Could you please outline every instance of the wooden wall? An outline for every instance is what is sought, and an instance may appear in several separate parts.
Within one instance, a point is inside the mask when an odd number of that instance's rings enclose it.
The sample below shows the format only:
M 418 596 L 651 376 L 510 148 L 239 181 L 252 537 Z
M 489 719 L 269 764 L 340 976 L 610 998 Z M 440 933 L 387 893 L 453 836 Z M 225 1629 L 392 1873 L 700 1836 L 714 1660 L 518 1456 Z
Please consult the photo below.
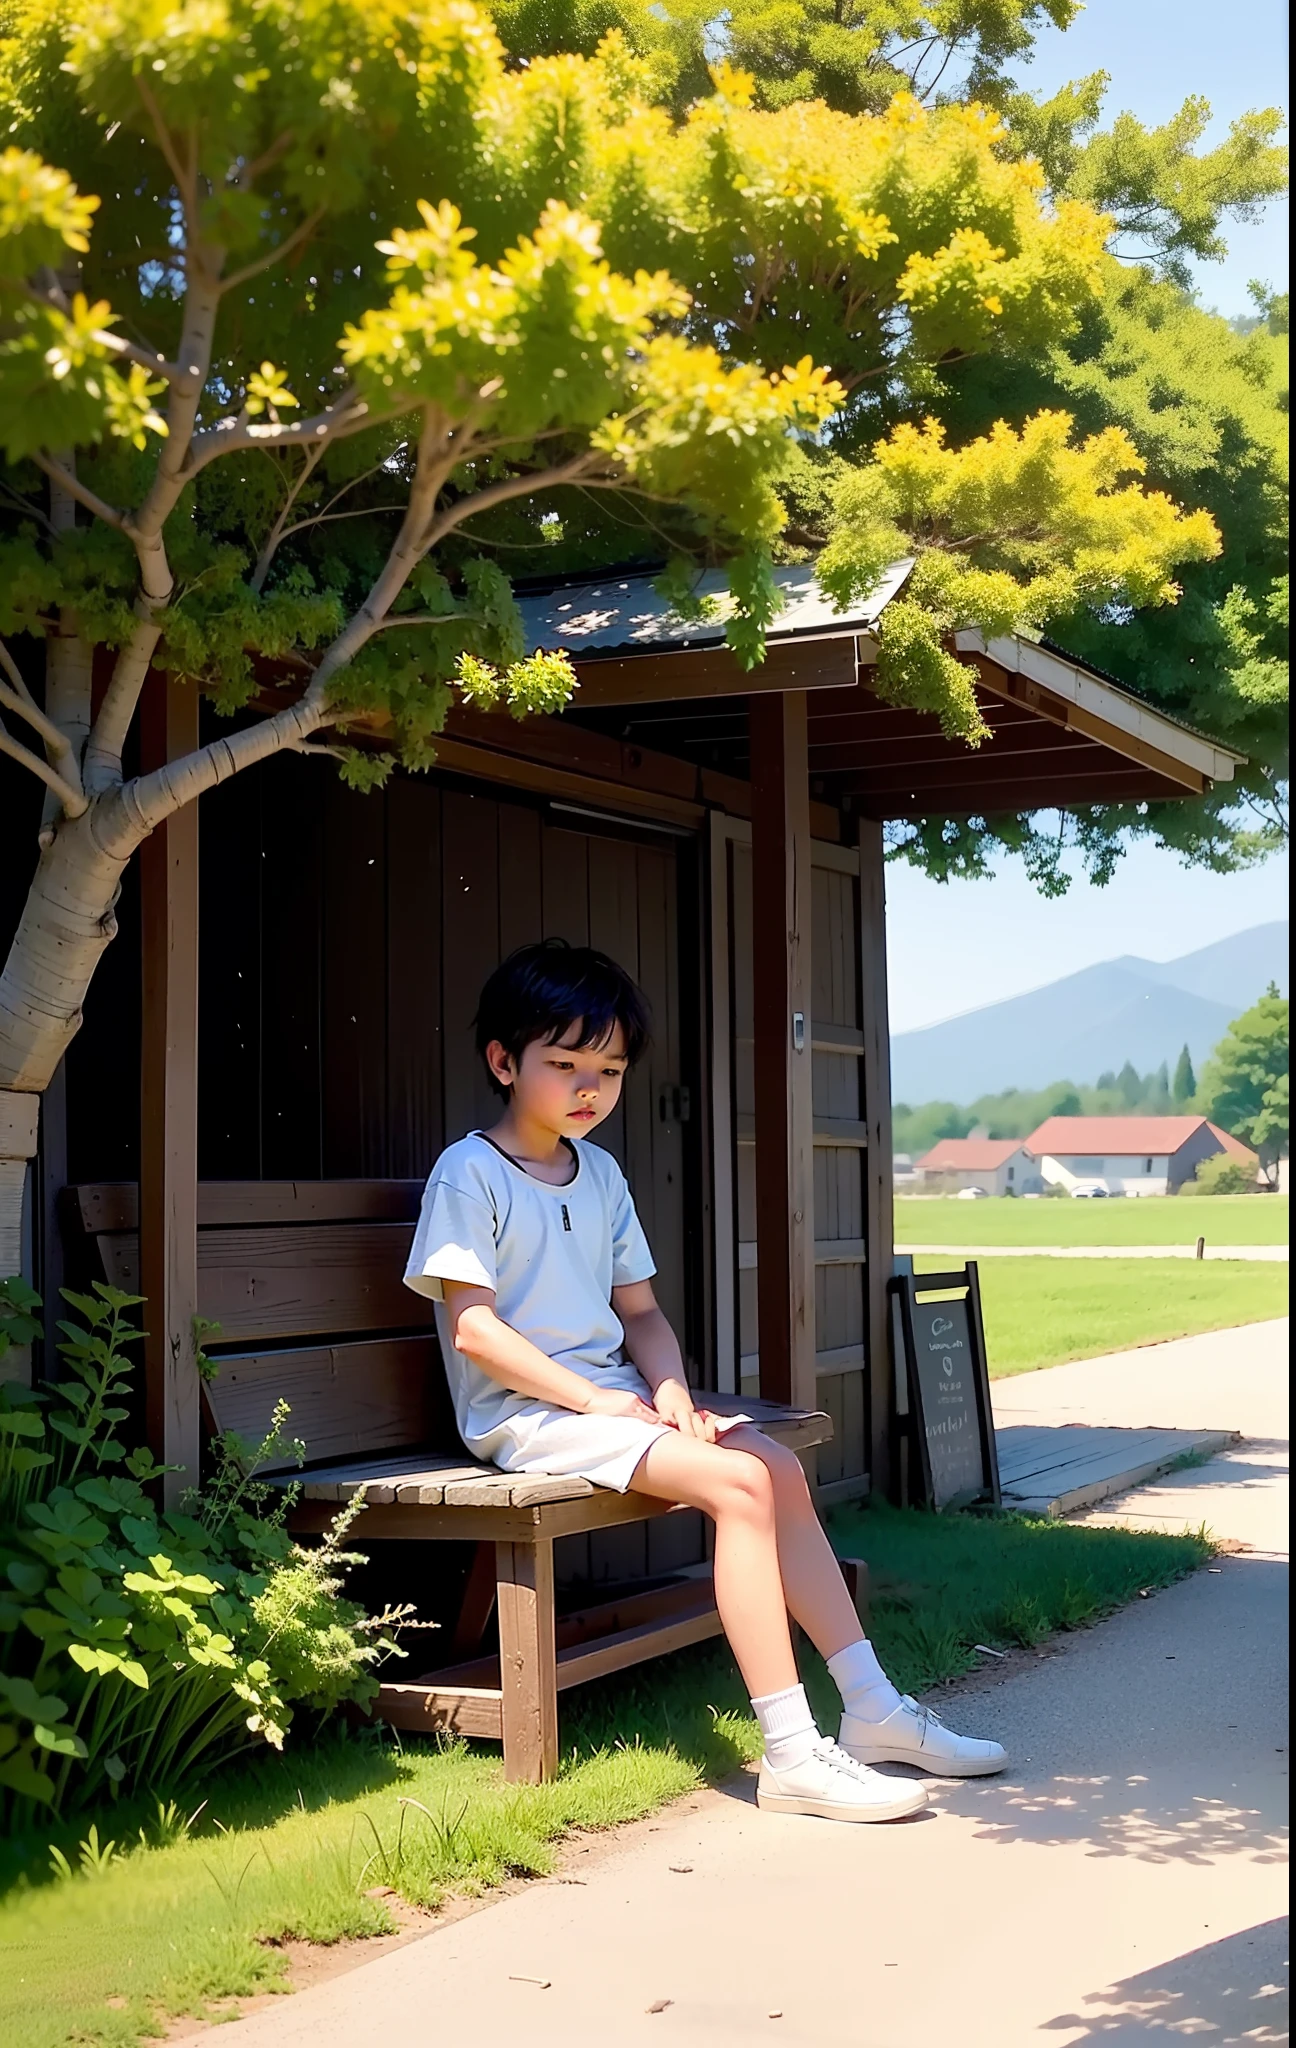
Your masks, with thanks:
M 818 1402 L 834 1419 L 834 1440 L 817 1452 L 821 1497 L 829 1502 L 867 1491 L 868 1439 L 866 1394 L 868 1301 L 866 1269 L 863 989 L 859 955 L 860 911 L 857 852 L 816 841 L 813 846 L 811 963 L 814 1150 L 815 1324 Z M 727 902 L 721 908 L 727 925 L 730 1032 L 728 1047 L 719 1050 L 717 1090 L 730 1093 L 736 1286 L 732 1341 L 740 1391 L 760 1393 L 757 1306 L 752 960 L 754 905 L 750 846 L 743 827 L 730 826 L 727 837 Z

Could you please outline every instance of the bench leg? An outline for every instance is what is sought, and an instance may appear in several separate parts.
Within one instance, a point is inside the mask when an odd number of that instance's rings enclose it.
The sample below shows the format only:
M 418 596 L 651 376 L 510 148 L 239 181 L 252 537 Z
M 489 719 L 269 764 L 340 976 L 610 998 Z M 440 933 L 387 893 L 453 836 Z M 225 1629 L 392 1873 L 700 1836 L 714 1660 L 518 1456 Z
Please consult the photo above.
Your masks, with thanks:
M 451 1647 L 456 1660 L 466 1660 L 479 1651 L 497 1598 L 497 1570 L 494 1543 L 484 1541 L 477 1543 L 474 1557 L 465 1586 Z
M 557 1772 L 558 1750 L 553 1539 L 540 1539 L 533 1543 L 496 1543 L 496 1561 L 505 1777 L 511 1781 L 536 1783 L 551 1779 Z

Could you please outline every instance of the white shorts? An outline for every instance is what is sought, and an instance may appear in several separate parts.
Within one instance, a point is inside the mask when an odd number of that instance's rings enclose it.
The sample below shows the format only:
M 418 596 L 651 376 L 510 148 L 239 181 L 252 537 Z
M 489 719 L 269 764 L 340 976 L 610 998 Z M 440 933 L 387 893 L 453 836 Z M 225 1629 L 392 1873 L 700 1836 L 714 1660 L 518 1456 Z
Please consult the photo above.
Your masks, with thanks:
M 488 1438 L 468 1442 L 474 1455 L 507 1471 L 566 1477 L 578 1476 L 618 1492 L 627 1491 L 636 1470 L 652 1443 L 672 1430 L 667 1422 L 653 1424 L 626 1417 L 582 1413 L 532 1402 L 493 1429 Z M 649 1406 L 653 1397 L 647 1383 L 634 1374 L 637 1384 L 627 1388 L 628 1374 L 623 1367 L 618 1373 L 617 1391 L 633 1391 Z M 725 1418 L 726 1430 L 750 1418 Z

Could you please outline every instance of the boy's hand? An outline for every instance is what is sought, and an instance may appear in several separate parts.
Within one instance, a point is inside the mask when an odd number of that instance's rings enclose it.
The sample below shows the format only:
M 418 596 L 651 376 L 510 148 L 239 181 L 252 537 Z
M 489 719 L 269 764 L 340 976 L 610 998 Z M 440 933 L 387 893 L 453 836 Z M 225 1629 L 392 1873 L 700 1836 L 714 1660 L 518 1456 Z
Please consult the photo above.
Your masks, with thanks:
M 669 1378 L 660 1383 L 654 1393 L 653 1405 L 658 1417 L 678 1430 L 681 1434 L 694 1437 L 701 1441 L 712 1443 L 716 1441 L 716 1420 L 708 1414 L 697 1410 L 687 1389 L 679 1381 Z
M 632 1392 L 592 1387 L 587 1402 L 580 1412 L 593 1415 L 605 1415 L 651 1423 L 660 1423 L 664 1418 Z

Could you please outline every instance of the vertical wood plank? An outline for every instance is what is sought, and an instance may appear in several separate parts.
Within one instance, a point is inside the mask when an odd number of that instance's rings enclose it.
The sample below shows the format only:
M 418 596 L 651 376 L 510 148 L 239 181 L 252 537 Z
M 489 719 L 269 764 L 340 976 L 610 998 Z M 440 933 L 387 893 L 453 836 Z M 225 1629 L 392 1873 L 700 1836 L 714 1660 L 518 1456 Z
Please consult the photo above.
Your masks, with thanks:
M 866 1262 L 869 1454 L 870 1483 L 891 1500 L 898 1496 L 891 1421 L 894 1405 L 894 1362 L 891 1348 L 887 1289 L 894 1258 L 890 1047 L 887 984 L 884 857 L 881 823 L 863 819 L 859 822 L 861 1023 L 864 1034 L 863 1091 L 869 1143 L 863 1164 Z
M 811 1407 L 815 1405 L 812 1062 L 810 1028 L 812 898 L 807 749 L 807 709 L 804 693 L 766 693 L 751 699 L 754 1036 L 755 1044 L 758 1289 L 762 1396 Z M 803 1018 L 803 1048 L 794 1046 L 794 1016 Z
M 642 981 L 638 921 L 636 849 L 627 842 L 609 839 L 604 841 L 591 840 L 588 872 L 589 944 L 613 957 L 634 979 Z M 651 1208 L 650 1163 L 632 1144 L 630 1134 L 631 1102 L 637 1107 L 651 1083 L 651 1049 L 647 1060 L 627 1078 L 618 1107 L 599 1129 L 596 1142 L 612 1153 L 627 1174 L 651 1243 L 657 1220 Z M 654 1005 L 655 1029 L 662 1028 L 653 991 L 646 991 Z
M 358 795 L 335 781 L 326 790 L 324 859 L 325 879 L 323 930 L 324 1104 L 323 1167 L 327 1177 L 381 1177 L 387 1173 L 387 939 L 385 795 Z
M 532 1544 L 499 1542 L 496 1546 L 505 1779 L 515 1782 L 542 1782 L 557 1775 L 558 1753 L 553 1541 L 542 1539 Z
M 142 982 L 140 1184 L 140 1291 L 146 1296 L 145 1397 L 148 1441 L 158 1459 L 182 1469 L 167 1473 L 162 1488 L 167 1506 L 178 1505 L 182 1491 L 199 1483 L 199 1381 L 195 1361 L 194 1320 L 197 1310 L 198 983 L 199 856 L 198 805 L 190 803 L 154 832 L 141 846 Z M 199 692 L 193 685 L 156 673 L 147 680 L 142 708 L 141 745 L 146 769 L 193 752 L 198 743 Z
M 500 960 L 498 804 L 489 797 L 446 790 L 442 808 L 443 887 L 445 1139 L 453 1143 L 471 1129 L 496 1121 L 501 1108 L 474 1048 L 473 1021 L 482 984 Z
M 589 840 L 586 835 L 549 824 L 545 827 L 543 851 L 543 908 L 545 937 L 563 937 L 575 945 L 589 944 L 589 877 L 588 858 Z
M 397 776 L 389 786 L 387 810 L 388 980 L 387 1005 L 387 1114 L 389 1138 L 389 1172 L 395 1177 L 418 1178 L 428 1174 L 443 1144 L 441 896 L 441 791 L 414 776 Z
M 498 835 L 500 883 L 499 946 L 501 959 L 524 944 L 535 944 L 545 935 L 542 896 L 542 824 L 540 814 L 530 806 L 508 801 L 499 802 Z
M 739 1160 L 734 1142 L 732 1087 L 733 1049 L 730 888 L 731 844 L 725 818 L 713 812 L 709 847 L 711 1035 L 710 1095 L 714 1268 L 714 1316 L 716 1387 L 721 1392 L 738 1391 L 738 1354 L 736 1292 Z
M 256 1179 L 261 1176 L 261 921 L 263 892 L 262 795 L 269 766 L 238 775 L 211 792 L 198 808 L 200 846 L 199 921 L 204 943 L 199 970 L 202 1029 L 198 1050 L 199 1167 L 204 1178 Z
M 268 765 L 267 792 L 262 814 L 261 909 L 261 995 L 264 1024 L 261 1051 L 261 1170 L 267 1179 L 317 1178 L 323 1173 L 322 927 L 324 874 L 324 813 L 334 772 L 330 764 L 285 755 Z

